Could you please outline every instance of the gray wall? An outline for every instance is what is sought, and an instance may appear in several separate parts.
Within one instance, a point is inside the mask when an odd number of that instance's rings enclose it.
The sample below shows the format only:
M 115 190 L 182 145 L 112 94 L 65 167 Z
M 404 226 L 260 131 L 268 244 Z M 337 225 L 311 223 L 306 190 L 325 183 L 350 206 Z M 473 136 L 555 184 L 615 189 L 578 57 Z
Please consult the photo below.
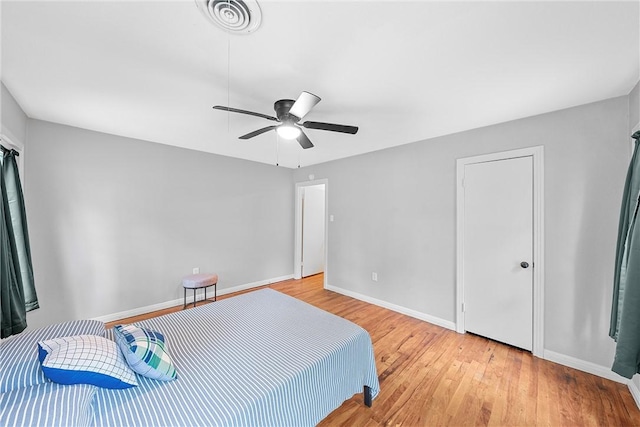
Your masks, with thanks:
M 27 117 L 21 108 L 3 83 L 0 83 L 1 119 L 0 117 L 1 127 L 1 133 L 13 140 L 14 143 L 27 145 L 26 144 Z
M 317 179 L 328 178 L 329 212 L 336 219 L 329 224 L 328 284 L 376 298 L 449 321 L 455 321 L 455 229 L 456 159 L 476 155 L 538 145 L 545 146 L 545 246 L 546 262 L 545 289 L 545 349 L 605 366 L 611 363 L 615 343 L 608 337 L 616 233 L 622 191 L 628 159 L 628 96 L 600 102 L 331 162 L 294 171 L 294 181 L 304 181 L 310 173 Z M 372 271 L 378 272 L 378 282 L 371 282 Z
M 219 272 L 221 289 L 292 273 L 293 187 L 290 180 L 303 181 L 310 174 L 329 179 L 329 210 L 336 220 L 329 225 L 328 283 L 450 321 L 455 321 L 455 159 L 463 157 L 536 145 L 545 145 L 546 193 L 545 203 L 546 229 L 545 348 L 607 367 L 611 362 L 614 346 L 608 335 L 613 257 L 620 199 L 628 158 L 628 129 L 640 119 L 639 85 L 628 96 L 291 171 L 285 169 L 27 119 L 2 86 L 3 125 L 25 143 L 28 129 L 27 181 L 25 189 L 36 281 L 42 308 L 29 314 L 30 328 L 74 318 L 93 317 L 145 306 L 181 297 L 180 278 L 196 267 Z M 378 271 L 378 283 L 371 282 L 371 271 Z
M 216 271 L 220 276 L 219 289 L 235 286 L 292 274 L 293 243 L 293 186 L 291 182 L 291 170 L 29 119 L 28 124 L 29 152 L 26 158 L 27 188 L 25 193 L 36 285 L 41 308 L 29 314 L 29 327 L 72 319 L 96 317 L 182 298 L 181 277 L 191 273 L 193 267 L 199 267 L 201 272 Z

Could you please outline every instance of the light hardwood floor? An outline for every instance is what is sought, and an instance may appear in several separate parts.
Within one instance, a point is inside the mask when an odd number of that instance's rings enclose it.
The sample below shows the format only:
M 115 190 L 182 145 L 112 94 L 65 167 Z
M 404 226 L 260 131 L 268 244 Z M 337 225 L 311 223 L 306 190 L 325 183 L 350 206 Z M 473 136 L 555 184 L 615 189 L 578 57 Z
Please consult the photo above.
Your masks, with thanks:
M 374 347 L 381 389 L 371 408 L 364 407 L 361 393 L 347 401 L 321 422 L 320 426 L 435 426 L 490 425 L 513 426 L 535 425 L 550 426 L 640 426 L 640 413 L 627 386 L 534 357 L 530 353 L 471 334 L 461 334 L 382 308 L 323 289 L 322 274 L 301 280 L 288 280 L 267 286 L 359 324 L 370 333 Z M 107 324 L 130 323 L 181 309 L 176 307 Z

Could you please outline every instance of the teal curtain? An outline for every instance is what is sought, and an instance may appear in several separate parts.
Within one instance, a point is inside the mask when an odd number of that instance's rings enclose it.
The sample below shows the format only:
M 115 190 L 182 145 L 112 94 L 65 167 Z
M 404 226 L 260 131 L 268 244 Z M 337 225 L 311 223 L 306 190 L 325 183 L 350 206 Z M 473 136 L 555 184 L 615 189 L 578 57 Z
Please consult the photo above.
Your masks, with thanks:
M 627 174 L 623 195 L 622 206 L 620 214 L 614 277 L 614 287 L 609 335 L 616 341 L 616 351 L 612 370 L 626 378 L 630 378 L 640 371 L 640 226 L 636 227 L 636 222 L 640 205 L 640 131 L 631 135 L 635 140 L 635 150 Z
M 0 206 L 0 247 L 2 251 L 0 258 L 0 284 L 1 334 L 2 338 L 19 333 L 26 328 L 26 313 L 39 307 L 34 282 L 23 194 L 15 157 L 17 153 L 13 150 L 6 150 L 3 146 L 2 165 L 0 176 L 0 191 L 2 199 Z

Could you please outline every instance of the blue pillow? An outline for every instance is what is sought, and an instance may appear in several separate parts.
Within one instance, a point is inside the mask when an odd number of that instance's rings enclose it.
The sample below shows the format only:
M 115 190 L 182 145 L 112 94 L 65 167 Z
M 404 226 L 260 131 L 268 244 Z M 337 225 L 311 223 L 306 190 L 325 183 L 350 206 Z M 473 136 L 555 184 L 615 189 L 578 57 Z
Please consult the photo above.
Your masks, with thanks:
M 132 387 L 138 385 L 135 374 L 126 363 L 115 342 L 96 335 L 80 335 L 76 336 L 59 338 L 38 342 L 38 356 L 45 376 L 54 382 L 62 384 L 90 384 L 100 387 L 114 389 L 120 389 Z
M 176 369 L 166 349 L 165 337 L 159 332 L 137 327 L 133 325 L 116 325 L 114 329 L 115 338 L 130 367 L 139 374 L 156 380 L 169 381 L 177 378 Z
M 37 342 L 58 337 L 81 335 L 96 335 L 103 336 L 105 330 L 103 322 L 87 320 L 73 321 L 48 326 L 40 329 L 28 330 L 0 341 L 0 394 L 13 390 L 38 384 L 50 383 L 42 372 L 41 365 L 33 355 L 37 350 Z

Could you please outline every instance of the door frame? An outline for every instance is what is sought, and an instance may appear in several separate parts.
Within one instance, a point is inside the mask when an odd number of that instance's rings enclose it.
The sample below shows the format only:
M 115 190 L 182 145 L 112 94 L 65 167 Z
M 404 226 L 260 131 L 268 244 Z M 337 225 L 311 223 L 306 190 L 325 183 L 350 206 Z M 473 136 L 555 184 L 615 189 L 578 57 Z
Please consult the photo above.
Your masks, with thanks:
M 544 146 L 535 146 L 526 148 L 493 153 L 457 159 L 456 210 L 456 332 L 465 334 L 465 317 L 463 309 L 464 295 L 464 214 L 465 210 L 464 193 L 464 173 L 466 165 L 531 156 L 533 163 L 533 293 L 533 337 L 532 354 L 537 357 L 543 357 L 544 347 Z
M 302 188 L 318 185 L 324 185 L 325 193 L 325 206 L 324 219 L 325 223 L 324 236 L 324 280 L 323 285 L 326 289 L 327 282 L 328 260 L 328 212 L 328 191 L 329 193 L 328 178 L 295 183 L 295 203 L 294 222 L 295 226 L 294 231 L 294 279 L 301 279 L 302 236 Z

